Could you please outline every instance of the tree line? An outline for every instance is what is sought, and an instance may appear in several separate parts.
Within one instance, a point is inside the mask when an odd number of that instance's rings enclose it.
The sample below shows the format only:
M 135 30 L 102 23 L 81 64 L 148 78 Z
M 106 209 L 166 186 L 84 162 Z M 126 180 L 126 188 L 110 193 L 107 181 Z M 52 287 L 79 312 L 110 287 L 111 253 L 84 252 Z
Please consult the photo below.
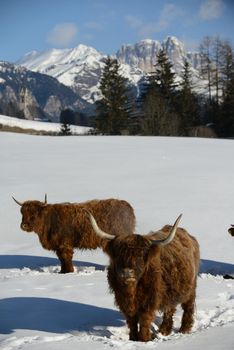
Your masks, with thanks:
M 194 86 L 193 73 L 193 69 L 189 62 L 185 59 L 180 82 L 176 77 L 171 63 L 165 51 L 161 48 L 156 57 L 156 63 L 153 71 L 140 81 L 140 93 L 136 99 L 133 98 L 128 80 L 122 76 L 120 64 L 115 58 L 107 57 L 100 81 L 100 90 L 102 98 L 96 102 L 96 114 L 93 125 L 102 134 L 112 135 L 129 134 L 173 136 L 193 136 L 197 127 L 209 125 L 218 137 L 234 137 L 234 55 L 230 43 L 217 37 L 205 37 L 200 44 L 199 56 L 200 62 L 198 62 L 200 75 L 206 85 L 202 87 L 203 94 L 199 93 L 199 86 Z

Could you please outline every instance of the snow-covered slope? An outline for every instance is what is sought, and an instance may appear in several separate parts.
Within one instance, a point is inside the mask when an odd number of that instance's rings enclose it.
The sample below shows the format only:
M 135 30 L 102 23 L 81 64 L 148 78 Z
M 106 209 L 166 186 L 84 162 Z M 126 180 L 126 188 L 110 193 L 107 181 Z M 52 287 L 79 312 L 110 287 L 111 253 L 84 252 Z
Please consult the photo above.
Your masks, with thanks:
M 234 326 L 234 280 L 227 280 L 216 273 L 234 273 L 234 238 L 227 233 L 228 225 L 233 222 L 233 179 L 234 165 L 233 161 L 234 145 L 233 140 L 153 137 L 106 137 L 92 136 L 67 138 L 0 133 L 0 181 L 1 187 L 0 226 L 0 350 L 87 350 L 93 348 L 99 350 L 117 349 L 140 350 L 144 349 L 173 350 L 232 350 Z M 105 268 L 108 259 L 101 250 L 76 252 L 74 257 L 76 270 L 73 274 L 59 275 L 59 264 L 55 255 L 41 247 L 35 234 L 21 232 L 20 227 L 21 216 L 19 208 L 12 199 L 12 195 L 21 201 L 28 199 L 43 200 L 46 191 L 49 203 L 113 197 L 126 199 L 134 206 L 137 218 L 137 233 L 143 233 L 157 229 L 166 223 L 172 223 L 179 213 L 183 213 L 181 225 L 198 238 L 201 248 L 202 263 L 197 292 L 195 323 L 190 335 L 182 335 L 178 333 L 181 312 L 178 307 L 172 334 L 168 337 L 159 336 L 153 341 L 145 344 L 129 341 L 126 323 L 122 315 L 115 306 L 113 296 L 109 293 Z M 156 330 L 162 319 L 159 314 L 152 327 Z
M 96 88 L 101 74 L 101 70 L 103 66 L 103 55 L 93 48 L 84 45 L 80 45 L 73 49 L 54 49 L 43 52 L 38 52 L 34 51 L 29 53 L 17 62 L 17 64 L 22 65 L 33 71 L 38 71 L 42 73 L 50 75 L 58 79 L 62 83 L 68 86 L 71 86 L 85 99 L 92 102 L 96 99 L 97 88 Z
M 42 119 L 49 119 L 56 122 L 58 121 L 61 111 L 66 108 L 71 108 L 77 111 L 87 111 L 90 105 L 84 100 L 68 86 L 66 86 L 60 82 L 54 77 L 29 70 L 22 66 L 18 66 L 7 62 L 0 61 L 0 106 L 2 113 L 7 115 L 16 116 L 17 112 L 21 112 L 26 119 L 31 119 L 36 117 Z
M 79 93 L 81 97 L 90 102 L 94 102 L 98 98 L 99 94 L 98 84 L 104 63 L 105 55 L 90 47 L 84 45 L 80 45 L 73 49 L 54 49 L 43 52 L 38 52 L 34 51 L 27 54 L 16 63 L 24 66 L 29 69 L 50 75 L 56 78 L 64 84 L 72 87 Z M 156 40 L 145 39 L 133 45 L 123 45 L 116 54 L 116 56 L 122 65 L 122 71 L 124 76 L 129 79 L 130 83 L 136 87 L 141 78 L 147 73 L 154 71 L 155 58 L 159 49 L 163 47 L 166 51 L 173 64 L 173 67 L 179 78 L 185 58 L 192 64 L 192 72 L 195 80 L 200 80 L 198 69 L 198 60 L 195 61 L 193 53 L 187 53 L 182 42 L 175 37 L 169 37 L 161 43 Z M 196 67 L 193 65 L 196 61 Z
M 12 127 L 10 128 L 17 127 L 24 130 L 31 129 L 29 130 L 41 131 L 57 133 L 59 133 L 61 129 L 61 124 L 59 123 L 42 122 L 42 121 L 27 120 L 16 118 L 0 115 L 0 125 L 7 126 Z M 71 133 L 77 135 L 82 134 L 86 134 L 89 132 L 91 128 L 87 127 L 78 126 L 74 125 L 70 125 Z

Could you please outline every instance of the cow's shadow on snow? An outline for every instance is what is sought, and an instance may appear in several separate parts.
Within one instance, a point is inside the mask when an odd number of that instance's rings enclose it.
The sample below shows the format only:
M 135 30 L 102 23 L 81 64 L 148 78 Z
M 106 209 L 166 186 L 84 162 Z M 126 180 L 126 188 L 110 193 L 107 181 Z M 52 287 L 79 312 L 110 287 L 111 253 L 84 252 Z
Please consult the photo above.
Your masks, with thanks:
M 124 320 L 122 314 L 116 310 L 79 303 L 67 301 L 48 298 L 26 297 L 14 297 L 0 300 L 0 333 L 5 334 L 10 334 L 16 329 L 44 331 L 54 333 L 66 333 L 87 332 L 91 335 L 99 335 L 109 337 L 112 333 L 105 327 L 110 326 L 118 327 L 124 325 Z
M 58 258 L 43 257 L 39 256 L 19 255 L 0 255 L 0 269 L 19 269 L 28 268 L 32 270 L 36 270 L 43 271 L 44 268 L 49 267 L 58 267 L 58 272 L 60 269 L 60 262 Z M 105 266 L 103 265 L 89 262 L 79 261 L 73 260 L 73 264 L 77 269 L 78 270 L 83 268 L 84 267 L 92 267 L 96 269 L 94 270 L 99 270 L 103 271 L 105 270 Z
M 58 271 L 60 266 L 60 262 L 57 258 L 43 257 L 39 256 L 17 255 L 0 255 L 0 269 L 17 269 L 30 268 L 28 269 L 43 271 L 44 268 L 51 266 L 58 267 Z M 199 273 L 208 273 L 214 275 L 227 275 L 234 276 L 234 264 L 225 263 L 211 260 L 201 259 L 200 268 Z M 98 264 L 90 262 L 78 261 L 74 260 L 73 263 L 77 270 L 81 269 L 84 267 L 92 267 L 96 269 L 94 270 L 99 270 L 104 271 L 106 267 L 105 265 Z
M 208 273 L 215 276 L 218 275 L 220 275 L 226 278 L 234 278 L 234 264 L 225 263 L 211 260 L 201 259 L 199 273 Z

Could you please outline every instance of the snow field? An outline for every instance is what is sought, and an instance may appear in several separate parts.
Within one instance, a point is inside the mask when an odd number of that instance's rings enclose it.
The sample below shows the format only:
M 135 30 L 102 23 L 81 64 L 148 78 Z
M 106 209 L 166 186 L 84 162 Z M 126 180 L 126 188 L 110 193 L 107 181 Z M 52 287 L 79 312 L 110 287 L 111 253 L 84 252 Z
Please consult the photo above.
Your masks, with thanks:
M 90 349 L 93 345 L 97 349 L 166 349 L 195 350 L 204 348 L 215 350 L 233 350 L 234 300 L 234 280 L 222 278 L 222 274 L 234 274 L 234 240 L 226 231 L 233 220 L 233 165 L 234 144 L 232 140 L 219 140 L 137 137 L 53 137 L 0 133 L 1 187 L 0 226 L 0 350 L 33 350 Z M 28 199 L 43 199 L 46 191 L 49 202 L 84 201 L 89 199 L 114 197 L 128 200 L 135 209 L 137 220 L 137 232 L 143 234 L 159 228 L 166 223 L 172 223 L 182 211 L 181 226 L 197 237 L 200 244 L 202 261 L 197 291 L 195 322 L 192 332 L 186 336 L 178 333 L 181 315 L 180 307 L 175 316 L 173 332 L 169 337 L 156 336 L 155 340 L 146 344 L 128 341 L 128 330 L 123 316 L 115 306 L 113 295 L 109 293 L 105 270 L 108 259 L 101 250 L 74 252 L 75 273 L 59 275 L 59 263 L 55 255 L 41 247 L 35 234 L 22 232 L 19 227 L 21 219 L 19 207 L 12 201 L 12 195 L 21 201 Z M 162 315 L 157 315 L 152 327 L 156 331 Z
M 11 127 L 18 127 L 25 130 L 30 129 L 39 131 L 43 131 L 59 133 L 61 129 L 61 124 L 59 123 L 42 122 L 42 121 L 27 120 L 0 115 L 0 124 Z M 76 135 L 82 135 L 89 132 L 90 128 L 89 127 L 85 127 L 73 125 L 71 125 L 70 128 L 72 133 Z
M 1 314 L 4 321 L 2 329 L 3 336 L 1 349 L 5 350 L 18 349 L 22 347 L 26 349 L 35 349 L 45 345 L 55 347 L 72 342 L 74 346 L 78 340 L 83 349 L 90 342 L 117 348 L 125 347 L 130 349 L 141 348 L 152 348 L 156 346 L 160 349 L 164 344 L 172 342 L 181 346 L 180 341 L 190 341 L 211 328 L 230 325 L 234 323 L 234 284 L 232 280 L 225 280 L 220 276 L 214 276 L 207 274 L 201 274 L 198 279 L 197 300 L 195 322 L 192 332 L 186 336 L 178 333 L 182 313 L 179 307 L 174 318 L 174 326 L 172 334 L 168 337 L 157 335 L 155 340 L 146 344 L 132 342 L 128 340 L 128 330 L 123 315 L 113 306 L 113 295 L 109 294 L 104 267 L 87 266 L 83 265 L 77 266 L 75 272 L 67 275 L 58 275 L 59 265 L 54 265 L 36 269 L 27 268 L 2 270 L 0 277 L 0 282 L 4 284 L 4 294 L 9 296 L 0 301 Z M 152 327 L 156 333 L 162 317 L 158 314 Z M 10 335 L 16 331 L 17 336 Z M 87 304 L 87 295 L 90 299 Z

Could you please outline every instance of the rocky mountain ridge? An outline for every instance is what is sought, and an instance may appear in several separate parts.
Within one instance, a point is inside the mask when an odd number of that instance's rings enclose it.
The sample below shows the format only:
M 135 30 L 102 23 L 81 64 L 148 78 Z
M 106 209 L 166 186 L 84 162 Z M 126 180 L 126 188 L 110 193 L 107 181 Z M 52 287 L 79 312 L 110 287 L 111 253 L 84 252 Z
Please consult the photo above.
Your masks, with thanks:
M 70 88 L 61 83 L 54 77 L 29 70 L 24 67 L 1 61 L 0 64 L 0 108 L 2 114 L 28 119 L 35 119 L 50 120 L 54 122 L 59 121 L 60 111 L 69 107 L 77 110 L 84 111 L 89 107 L 89 104 Z
M 6 62 L 0 62 L 0 112 L 7 115 L 22 117 L 29 119 L 43 119 L 58 122 L 61 110 L 69 107 L 77 111 L 81 111 L 90 115 L 94 110 L 94 102 L 100 98 L 99 83 L 105 61 L 106 55 L 91 47 L 80 44 L 72 49 L 53 49 L 42 52 L 32 51 L 24 56 L 14 64 Z M 122 75 L 128 79 L 131 90 L 131 96 L 136 97 L 140 94 L 142 84 L 147 74 L 153 71 L 159 49 L 164 48 L 173 66 L 178 82 L 181 78 L 184 61 L 186 60 L 190 63 L 193 82 L 197 92 L 203 93 L 206 83 L 200 76 L 199 69 L 201 59 L 198 53 L 187 52 L 183 43 L 173 36 L 167 38 L 161 44 L 158 40 L 146 39 L 134 44 L 123 44 L 115 56 L 120 62 Z M 21 112 L 16 116 L 15 109 Z
M 93 48 L 81 44 L 73 49 L 53 49 L 43 52 L 38 52 L 34 51 L 26 55 L 15 63 L 22 65 L 28 69 L 52 76 L 57 79 L 62 83 L 72 88 L 76 92 L 85 100 L 91 103 L 95 102 L 100 96 L 98 85 L 106 56 Z M 164 48 L 171 61 L 178 80 L 180 80 L 180 78 L 185 58 L 191 65 L 192 74 L 196 84 L 200 82 L 201 88 L 204 84 L 199 74 L 199 69 L 200 57 L 198 53 L 190 53 L 185 50 L 184 44 L 175 37 L 171 36 L 161 43 L 156 40 L 146 39 L 132 45 L 122 45 L 115 56 L 121 64 L 121 70 L 123 75 L 129 80 L 129 84 L 138 89 L 138 84 L 146 74 L 153 71 L 157 53 L 160 48 Z

